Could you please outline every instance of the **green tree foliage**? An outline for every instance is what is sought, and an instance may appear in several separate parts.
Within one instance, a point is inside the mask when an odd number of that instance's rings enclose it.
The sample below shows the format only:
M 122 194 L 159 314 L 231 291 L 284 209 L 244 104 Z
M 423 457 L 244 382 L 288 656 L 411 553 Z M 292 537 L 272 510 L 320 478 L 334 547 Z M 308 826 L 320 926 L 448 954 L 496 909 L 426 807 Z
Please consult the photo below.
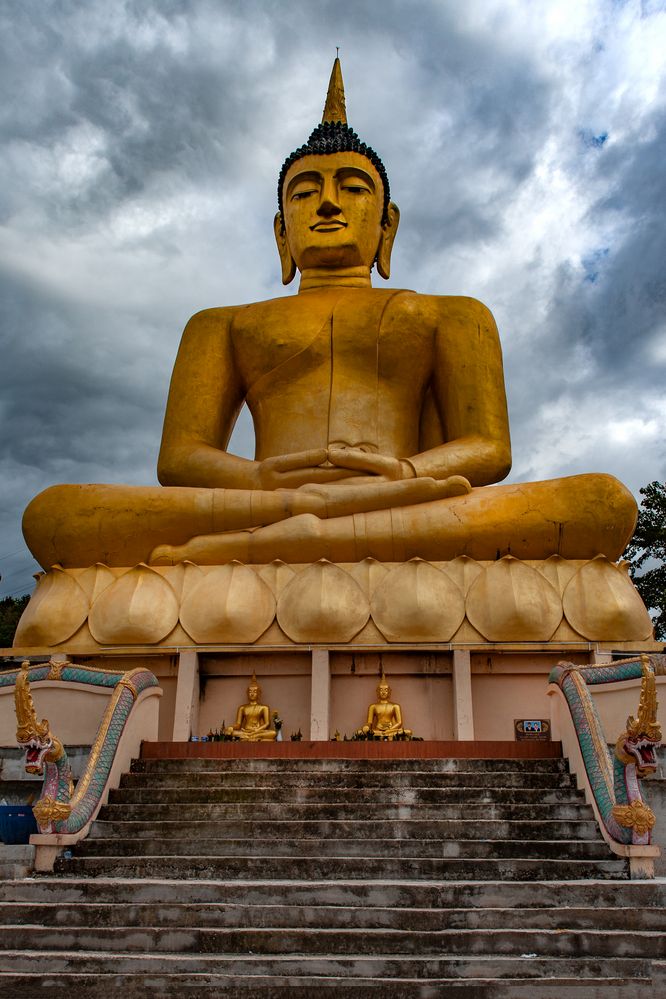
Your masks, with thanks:
M 16 598 L 9 596 L 0 600 L 0 648 L 7 648 L 11 647 L 18 622 L 29 600 L 29 595 L 26 595 Z
M 659 640 L 666 640 L 666 483 L 654 481 L 639 490 L 643 498 L 640 508 L 636 530 L 624 556 L 630 562 L 630 574 L 644 602 L 652 614 L 655 628 L 655 637 Z

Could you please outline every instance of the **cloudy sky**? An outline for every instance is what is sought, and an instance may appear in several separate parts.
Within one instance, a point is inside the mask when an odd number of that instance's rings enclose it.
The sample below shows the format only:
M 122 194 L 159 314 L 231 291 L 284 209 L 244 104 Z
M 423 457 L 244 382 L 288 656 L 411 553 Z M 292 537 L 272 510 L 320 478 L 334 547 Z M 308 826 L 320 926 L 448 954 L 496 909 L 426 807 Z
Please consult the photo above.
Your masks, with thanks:
M 390 285 L 431 293 L 474 295 L 495 313 L 503 343 L 514 453 L 513 482 L 591 471 L 612 471 L 633 489 L 666 475 L 666 278 L 666 124 L 665 103 L 666 0 L 180 0 L 5 0 L 0 9 L 1 62 L 0 251 L 1 314 L 0 595 L 26 593 L 36 566 L 21 541 L 20 514 L 32 495 L 55 482 L 153 482 L 168 380 L 184 323 L 203 307 L 241 303 L 293 292 L 282 288 L 272 233 L 276 180 L 281 163 L 319 121 L 335 46 L 340 46 L 350 124 L 382 155 L 402 216 Z M 234 450 L 252 457 L 251 425 L 242 419 L 231 442 Z

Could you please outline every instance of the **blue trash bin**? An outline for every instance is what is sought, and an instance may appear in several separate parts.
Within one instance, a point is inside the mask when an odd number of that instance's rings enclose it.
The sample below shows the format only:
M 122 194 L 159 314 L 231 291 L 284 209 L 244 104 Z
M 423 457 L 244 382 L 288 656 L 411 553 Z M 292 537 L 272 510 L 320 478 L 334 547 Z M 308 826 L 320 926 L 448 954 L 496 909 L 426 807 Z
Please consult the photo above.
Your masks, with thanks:
M 0 840 L 7 845 L 28 844 L 31 833 L 38 833 L 38 828 L 31 805 L 0 805 Z

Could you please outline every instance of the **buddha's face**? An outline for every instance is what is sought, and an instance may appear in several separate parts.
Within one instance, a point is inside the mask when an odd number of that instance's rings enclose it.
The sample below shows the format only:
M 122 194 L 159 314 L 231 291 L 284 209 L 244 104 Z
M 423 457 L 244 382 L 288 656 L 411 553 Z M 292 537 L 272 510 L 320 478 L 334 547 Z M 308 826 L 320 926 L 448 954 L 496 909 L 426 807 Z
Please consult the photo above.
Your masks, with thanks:
M 381 701 L 385 701 L 389 699 L 390 693 L 390 689 L 387 683 L 380 683 L 377 689 L 378 696 Z
M 259 691 L 258 685 L 251 684 L 247 689 L 247 694 L 249 702 L 253 704 L 257 702 Z
M 373 267 L 383 232 L 381 223 L 384 201 L 383 184 L 374 166 L 361 154 L 354 152 L 341 152 L 327 155 L 309 155 L 293 163 L 286 175 L 283 190 L 284 218 L 288 248 L 298 269 L 317 267 L 331 268 L 364 266 Z

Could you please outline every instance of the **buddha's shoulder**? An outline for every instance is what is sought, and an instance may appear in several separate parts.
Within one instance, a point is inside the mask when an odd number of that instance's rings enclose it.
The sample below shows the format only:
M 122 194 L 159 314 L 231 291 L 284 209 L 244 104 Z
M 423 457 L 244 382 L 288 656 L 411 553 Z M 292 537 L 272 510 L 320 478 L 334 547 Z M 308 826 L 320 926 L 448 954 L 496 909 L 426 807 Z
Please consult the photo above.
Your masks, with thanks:
M 437 322 L 447 321 L 467 323 L 472 322 L 485 324 L 489 321 L 494 324 L 492 313 L 482 302 L 475 298 L 466 296 L 457 296 L 422 294 L 412 292 L 405 294 L 404 307 L 429 315 Z
M 244 308 L 243 306 L 226 306 L 222 307 L 212 307 L 201 310 L 193 314 L 188 321 L 185 328 L 185 333 L 191 336 L 211 330 L 230 325 L 234 317 L 238 310 Z
M 408 289 L 392 289 L 370 288 L 347 291 L 345 296 L 383 302 L 391 313 L 435 323 L 470 323 L 495 324 L 491 312 L 484 304 L 475 298 L 464 296 L 443 296 L 419 293 Z M 327 291 L 311 291 L 304 294 L 283 296 L 242 305 L 207 308 L 193 315 L 187 327 L 206 328 L 234 325 L 245 322 L 255 322 L 262 317 L 281 315 L 293 315 L 303 311 L 309 311 L 315 301 L 331 298 L 331 293 Z
M 245 322 L 257 322 L 260 318 L 270 315 L 291 313 L 303 307 L 301 296 L 291 295 L 237 305 L 229 306 L 213 307 L 201 310 L 193 315 L 187 324 L 187 328 L 220 327 L 236 325 Z

